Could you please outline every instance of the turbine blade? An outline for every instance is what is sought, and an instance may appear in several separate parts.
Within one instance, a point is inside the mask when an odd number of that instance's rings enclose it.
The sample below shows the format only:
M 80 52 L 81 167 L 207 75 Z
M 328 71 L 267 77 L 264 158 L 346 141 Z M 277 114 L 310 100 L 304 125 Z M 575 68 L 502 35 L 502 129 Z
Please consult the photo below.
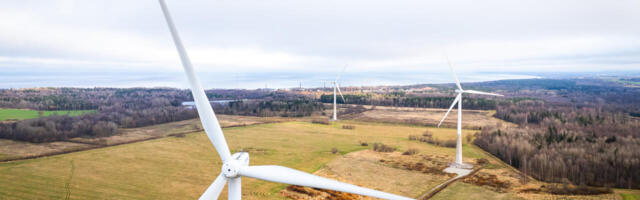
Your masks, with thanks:
M 170 15 L 169 11 L 164 0 L 159 0 L 160 5 L 169 28 L 174 42 L 186 74 L 196 106 L 199 115 L 205 132 L 216 149 L 223 162 L 231 157 L 230 151 L 227 144 L 220 126 L 203 88 L 202 87 L 194 71 L 193 67 L 186 51 L 182 43 L 177 30 Z
M 343 103 L 347 104 L 346 103 L 346 102 L 342 93 L 341 93 L 339 84 L 336 82 L 336 87 L 340 95 L 343 100 Z
M 440 127 L 440 126 L 447 117 L 450 112 L 455 105 L 457 104 L 455 103 L 462 103 L 460 102 L 459 101 L 461 97 L 461 93 L 459 93 L 456 97 L 455 99 L 446 113 L 440 122 L 439 121 L 438 127 Z
M 486 95 L 499 96 L 504 96 L 504 95 L 493 93 L 484 92 L 472 90 L 464 90 L 463 92 L 467 93 L 476 94 Z
M 349 65 L 345 65 L 343 68 L 343 69 L 338 75 L 336 78 L 335 82 L 339 81 L 338 80 L 344 72 L 346 69 L 346 67 Z
M 219 196 L 222 191 L 227 180 L 224 174 L 220 173 L 220 174 L 215 180 L 206 190 L 199 199 L 200 200 L 213 200 L 218 199 Z
M 456 84 L 459 90 L 463 90 L 461 86 L 460 82 L 456 74 L 450 61 L 448 57 L 449 56 L 445 54 L 447 61 L 448 64 L 450 68 L 452 74 L 454 78 Z
M 293 169 L 280 166 L 268 165 L 261 166 L 250 166 L 241 169 L 238 174 L 249 177 L 274 182 L 317 188 L 351 193 L 384 199 L 401 200 L 410 200 L 411 198 L 404 197 L 392 194 L 370 189 L 357 186 L 329 179 L 311 174 Z

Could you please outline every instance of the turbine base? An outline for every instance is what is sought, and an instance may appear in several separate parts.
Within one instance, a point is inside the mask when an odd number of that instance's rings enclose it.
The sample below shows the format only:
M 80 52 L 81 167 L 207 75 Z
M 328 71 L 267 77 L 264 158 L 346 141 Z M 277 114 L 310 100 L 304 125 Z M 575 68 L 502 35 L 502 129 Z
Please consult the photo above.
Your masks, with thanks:
M 464 169 L 473 169 L 473 165 L 469 163 L 459 163 L 453 162 L 449 164 L 449 167 L 453 168 Z

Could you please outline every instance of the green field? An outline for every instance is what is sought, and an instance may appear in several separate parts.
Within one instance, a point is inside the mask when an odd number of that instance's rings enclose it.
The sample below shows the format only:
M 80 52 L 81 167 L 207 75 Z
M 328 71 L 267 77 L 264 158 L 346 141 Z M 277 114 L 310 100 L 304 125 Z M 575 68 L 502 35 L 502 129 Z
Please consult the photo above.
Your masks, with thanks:
M 46 111 L 41 111 L 25 109 L 0 109 L 0 121 L 7 120 L 18 120 L 31 119 L 40 117 L 39 112 L 42 112 L 41 116 L 62 115 L 76 116 L 88 113 L 95 113 L 95 110 L 68 110 Z
M 623 200 L 640 200 L 640 191 L 636 190 L 622 189 L 615 189 L 615 192 L 619 194 L 620 194 Z
M 623 199 L 624 200 L 640 200 L 640 195 L 638 194 L 621 194 L 621 195 Z
M 611 77 L 602 77 L 603 80 L 607 80 L 613 82 L 622 84 L 626 85 L 635 86 L 640 86 L 640 82 L 636 81 L 630 80 L 631 78 L 612 77 Z
M 61 155 L 0 164 L 0 199 L 62 199 L 69 195 L 70 199 L 193 199 L 198 197 L 214 179 L 220 170 L 221 163 L 219 158 L 205 134 L 201 132 L 186 135 L 186 137 L 172 137 Z M 359 145 L 359 141 L 380 142 L 397 147 L 401 150 L 408 148 L 418 148 L 422 152 L 440 155 L 455 155 L 455 149 L 438 147 L 407 140 L 408 134 L 421 134 L 425 127 L 355 123 L 356 130 L 346 130 L 341 128 L 341 124 L 321 125 L 304 122 L 289 122 L 285 123 L 266 124 L 243 127 L 225 128 L 225 134 L 233 152 L 244 149 L 250 152 L 252 165 L 271 164 L 282 165 L 309 172 L 314 172 L 341 154 L 331 154 L 331 149 L 336 146 L 342 154 L 368 148 Z M 279 193 L 286 185 L 243 178 L 244 199 L 283 199 Z M 455 137 L 455 129 L 432 129 L 435 135 L 446 137 Z M 469 152 L 469 156 L 482 154 Z M 465 148 L 465 151 L 474 150 Z
M 0 163 L 0 199 L 126 199 L 194 199 L 199 197 L 220 172 L 221 162 L 210 142 L 202 131 L 181 137 L 171 137 L 35 159 Z M 359 145 L 359 141 L 380 142 L 396 147 L 400 152 L 410 148 L 416 148 L 423 154 L 446 156 L 452 159 L 455 154 L 455 149 L 435 146 L 408 140 L 407 135 L 423 133 L 425 129 L 430 129 L 434 136 L 443 139 L 455 138 L 455 129 L 385 124 L 344 121 L 328 125 L 314 124 L 306 122 L 291 122 L 264 124 L 223 129 L 232 152 L 243 150 L 250 152 L 252 165 L 263 165 L 272 164 L 281 165 L 308 172 L 314 172 L 346 153 L 372 148 Z M 514 193 L 498 193 L 482 187 L 458 182 L 445 189 L 433 199 L 466 199 L 470 196 L 482 199 L 515 199 Z M 243 178 L 243 199 L 285 199 L 280 193 L 287 185 Z M 479 148 L 465 144 L 463 148 L 465 159 L 487 157 Z M 359 182 L 356 184 L 383 190 L 389 189 L 377 187 L 376 183 Z M 341 129 L 342 124 L 355 125 L 355 130 Z M 334 146 L 341 153 L 335 154 L 330 152 Z M 226 199 L 226 189 L 220 198 Z M 624 195 L 625 198 L 632 199 L 634 195 Z M 470 134 L 474 131 L 464 130 L 464 134 Z M 398 191 L 386 191 L 399 194 L 405 194 Z M 431 188 L 421 188 L 421 191 L 427 191 Z

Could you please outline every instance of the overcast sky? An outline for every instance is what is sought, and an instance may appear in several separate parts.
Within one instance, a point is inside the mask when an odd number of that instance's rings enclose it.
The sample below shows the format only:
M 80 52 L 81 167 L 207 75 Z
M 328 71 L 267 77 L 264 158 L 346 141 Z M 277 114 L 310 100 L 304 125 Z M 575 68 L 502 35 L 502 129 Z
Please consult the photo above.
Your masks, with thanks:
M 510 72 L 640 70 L 640 0 L 574 0 L 524 1 L 502 0 L 477 1 L 331 0 L 314 1 L 296 0 L 194 0 L 185 1 L 168 0 L 168 5 L 187 49 L 198 71 L 213 72 L 288 72 L 309 73 L 337 71 L 347 63 L 351 72 L 442 71 L 446 63 L 444 56 L 445 50 L 459 71 L 505 71 Z M 157 0 L 66 0 L 36 1 L 1 1 L 0 15 L 0 71 L 25 70 L 133 71 L 156 70 L 181 71 L 180 63 L 158 4 Z

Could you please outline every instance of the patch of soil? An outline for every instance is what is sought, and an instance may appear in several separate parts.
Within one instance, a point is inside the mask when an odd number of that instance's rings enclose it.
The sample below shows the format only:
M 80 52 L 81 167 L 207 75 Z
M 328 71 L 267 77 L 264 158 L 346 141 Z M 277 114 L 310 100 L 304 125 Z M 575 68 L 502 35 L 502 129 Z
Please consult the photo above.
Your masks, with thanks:
M 472 184 L 480 186 L 484 186 L 494 191 L 499 192 L 507 192 L 507 190 L 511 187 L 511 183 L 509 181 L 505 181 L 498 179 L 497 175 L 482 172 L 478 173 L 477 173 L 472 176 L 467 177 L 463 179 L 463 182 Z
M 287 187 L 286 190 L 298 193 L 307 195 L 311 197 L 315 197 L 321 195 L 321 192 L 316 190 L 312 188 L 300 186 L 295 185 L 291 185 Z M 291 195 L 288 195 L 284 194 L 288 197 L 291 198 Z
M 446 167 L 447 166 L 434 166 L 430 165 L 425 162 L 420 162 L 402 161 L 384 160 L 380 160 L 380 162 L 384 163 L 394 168 L 396 168 L 414 171 L 419 171 L 423 173 L 427 173 L 439 175 L 446 175 L 448 174 L 443 171 Z
M 268 153 L 268 149 L 262 148 L 246 147 L 247 148 L 243 148 L 239 151 L 243 152 L 247 152 L 253 155 L 258 154 L 266 154 Z
M 358 200 L 363 198 L 362 196 L 354 194 L 341 192 L 337 191 L 306 187 L 294 185 L 289 185 L 283 193 L 284 196 L 291 199 L 298 199 L 329 200 Z
M 452 177 L 456 175 L 444 172 L 444 169 L 448 167 L 448 162 L 443 162 L 444 158 L 440 156 L 426 155 L 416 155 L 411 157 L 413 158 L 408 159 L 404 159 L 401 157 L 393 157 L 385 159 L 380 159 L 379 162 L 383 163 L 388 166 L 399 169 L 414 171 L 419 171 L 423 173 L 439 175 L 444 175 Z

